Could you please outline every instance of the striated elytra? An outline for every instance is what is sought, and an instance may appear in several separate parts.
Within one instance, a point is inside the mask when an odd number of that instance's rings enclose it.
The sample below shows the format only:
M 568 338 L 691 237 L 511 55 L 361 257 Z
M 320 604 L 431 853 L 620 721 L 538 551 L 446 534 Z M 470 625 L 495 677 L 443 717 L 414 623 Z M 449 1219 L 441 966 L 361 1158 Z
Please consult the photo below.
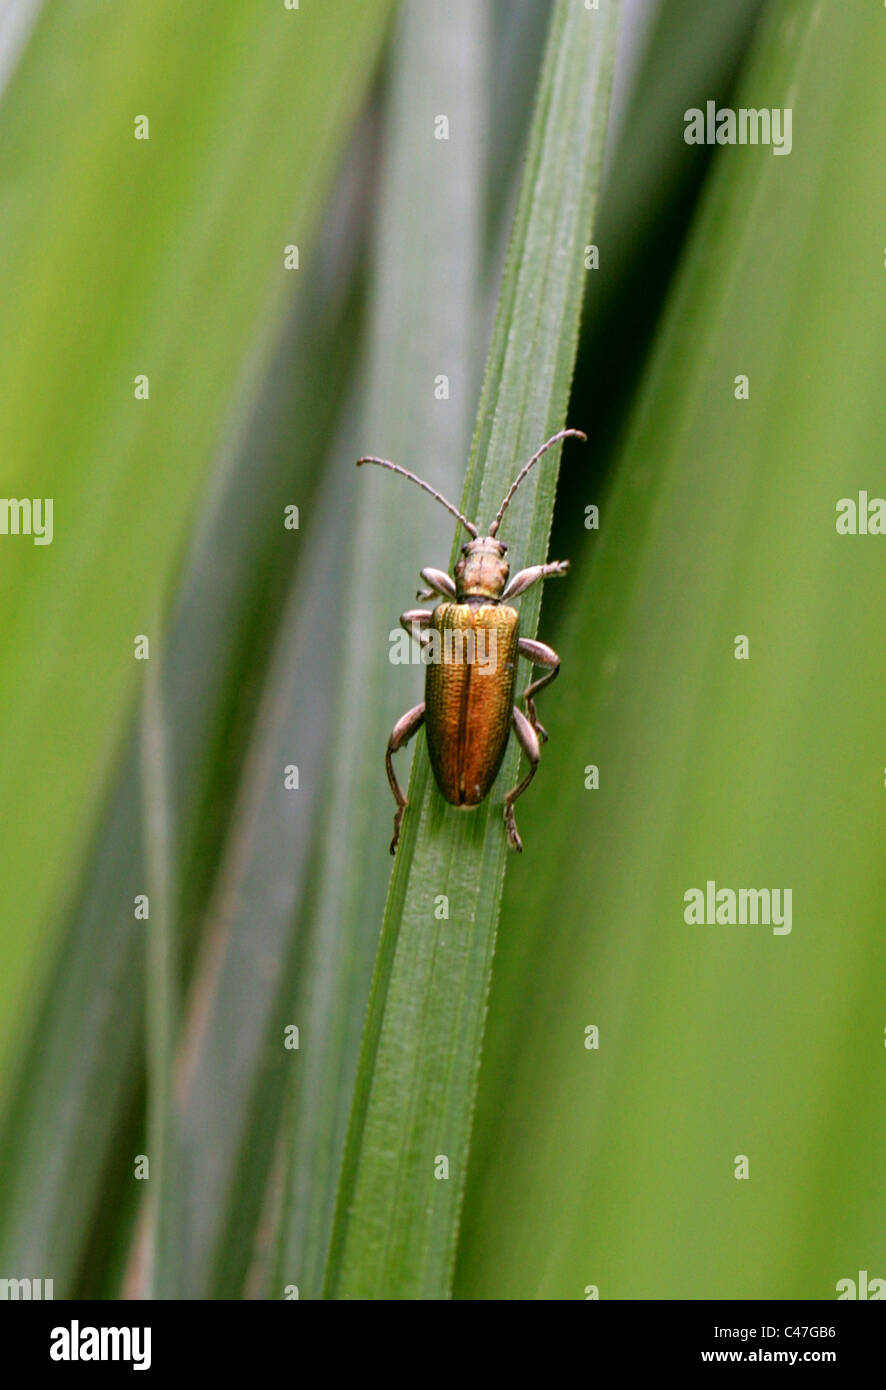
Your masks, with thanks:
M 533 779 L 547 734 L 536 715 L 534 697 L 558 675 L 560 661 L 556 652 L 545 644 L 519 635 L 519 614 L 508 602 L 542 579 L 567 574 L 569 562 L 553 562 L 524 568 L 510 579 L 505 545 L 497 538 L 498 527 L 517 488 L 544 452 L 567 437 L 587 440 L 583 432 L 565 428 L 546 441 L 518 473 L 485 536 L 437 491 L 414 474 L 388 460 L 367 455 L 356 462 L 380 465 L 410 479 L 456 516 L 472 538 L 463 547 L 453 575 L 427 566 L 420 573 L 427 586 L 416 597 L 444 599 L 434 610 L 414 609 L 401 613 L 400 624 L 421 641 L 427 671 L 424 701 L 405 713 L 394 726 L 386 752 L 386 772 L 397 805 L 390 853 L 396 851 L 406 799 L 393 770 L 392 756 L 425 724 L 430 761 L 438 788 L 447 801 L 463 810 L 475 807 L 487 797 L 502 762 L 512 728 L 530 764 L 526 776 L 505 796 L 504 813 L 509 844 L 517 851 L 523 850 L 512 806 Z M 525 714 L 513 702 L 519 655 L 547 670 L 523 692 Z

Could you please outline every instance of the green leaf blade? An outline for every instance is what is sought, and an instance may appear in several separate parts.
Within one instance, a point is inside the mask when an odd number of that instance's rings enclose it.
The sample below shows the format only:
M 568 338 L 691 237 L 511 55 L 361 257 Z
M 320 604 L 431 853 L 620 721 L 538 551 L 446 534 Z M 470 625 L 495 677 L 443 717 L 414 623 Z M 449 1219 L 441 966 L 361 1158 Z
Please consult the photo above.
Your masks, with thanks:
M 390 664 L 388 635 L 414 594 L 420 567 L 444 560 L 438 549 L 442 514 L 434 504 L 381 470 L 352 467 L 360 453 L 379 454 L 418 470 L 451 497 L 457 494 L 479 376 L 478 350 L 485 306 L 482 257 L 485 93 L 490 41 L 488 4 L 462 0 L 443 9 L 428 0 L 414 0 L 403 7 L 394 38 L 391 80 L 383 131 L 386 142 L 373 263 L 375 285 L 366 362 L 361 446 L 345 461 L 340 485 L 354 492 L 355 522 L 349 547 L 347 599 L 336 623 L 340 662 L 328 784 L 324 789 L 324 841 L 315 867 L 318 896 L 305 927 L 309 947 L 294 1002 L 305 1040 L 292 1097 L 286 1202 L 275 1289 L 296 1283 L 302 1299 L 320 1297 L 372 965 L 391 869 L 387 851 L 392 813 L 383 765 L 384 745 L 394 721 L 419 695 L 420 668 Z M 435 115 L 450 113 L 450 141 L 434 140 Z M 451 379 L 449 400 L 435 399 L 434 378 L 444 372 Z
M 492 956 L 507 852 L 501 814 L 501 788 L 516 782 L 517 752 L 511 749 L 492 797 L 469 816 L 446 806 L 433 784 L 422 745 L 415 756 L 403 833 L 391 885 L 360 1064 L 327 1277 L 327 1297 L 441 1298 L 450 1290 Z M 561 2 L 554 13 L 462 507 L 483 526 L 491 520 L 520 463 L 562 425 L 571 381 L 584 279 L 583 252 L 597 190 L 618 8 L 605 0 L 599 13 Z M 509 512 L 505 536 L 521 563 L 537 562 L 545 555 L 556 480 L 553 458 L 529 477 Z M 521 632 L 535 632 L 541 596 L 535 589 L 521 603 Z M 448 918 L 434 917 L 435 902 L 448 902 Z M 450 1167 L 442 1179 L 442 1158 Z

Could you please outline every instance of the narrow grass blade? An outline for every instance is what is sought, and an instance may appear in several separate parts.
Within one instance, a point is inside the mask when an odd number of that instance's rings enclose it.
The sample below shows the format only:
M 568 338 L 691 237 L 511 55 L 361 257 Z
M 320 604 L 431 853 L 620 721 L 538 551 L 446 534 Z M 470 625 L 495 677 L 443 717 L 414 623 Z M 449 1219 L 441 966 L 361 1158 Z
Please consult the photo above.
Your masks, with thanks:
M 190 996 L 179 1066 L 177 1112 L 187 1163 L 184 1185 L 186 1211 L 181 1277 L 187 1298 L 242 1296 L 287 1083 L 302 1061 L 302 1028 L 293 1008 L 294 978 L 304 955 L 300 931 L 308 882 L 308 866 L 322 814 L 336 647 L 317 638 L 342 602 L 344 579 L 341 564 L 352 503 L 330 467 L 318 495 L 302 516 L 304 557 L 288 593 L 237 797 L 237 805 L 217 882 L 208 908 L 202 947 Z M 353 418 L 330 454 L 340 470 L 353 456 Z M 298 788 L 286 786 L 292 767 L 297 768 Z
M 325 1291 L 332 1298 L 441 1298 L 450 1290 L 493 950 L 507 852 L 501 816 L 503 788 L 515 782 L 518 757 L 512 749 L 491 799 L 469 816 L 447 807 L 431 782 L 426 753 L 421 745 L 414 760 L 406 819 L 386 910 L 340 1188 Z M 488 525 L 519 466 L 563 421 L 572 375 L 584 278 L 584 253 L 599 177 L 618 9 L 604 0 L 598 12 L 561 0 L 554 9 L 519 203 L 461 510 Z M 532 563 L 544 558 L 555 489 L 555 460 L 529 477 L 509 512 L 505 534 L 517 562 Z M 534 634 L 541 596 L 531 590 L 522 603 L 522 631 Z
M 337 621 L 340 664 L 322 849 L 315 872 L 318 892 L 309 920 L 309 948 L 295 1001 L 304 1039 L 295 1080 L 284 1225 L 274 1296 L 296 1284 L 303 1299 L 320 1295 L 359 1045 L 390 869 L 388 850 L 390 805 L 383 764 L 385 742 L 397 717 L 420 696 L 420 669 L 389 663 L 389 635 L 414 595 L 421 566 L 444 561 L 443 538 L 449 534 L 440 509 L 401 481 L 367 468 L 356 474 L 352 462 L 339 485 L 353 490 L 357 517 L 349 558 L 346 603 Z M 411 0 L 402 10 L 393 48 L 391 82 L 383 129 L 385 161 L 375 233 L 375 284 L 359 453 L 379 453 L 414 468 L 451 495 L 457 494 L 478 385 L 483 314 L 483 191 L 486 163 L 485 104 L 490 38 L 487 3 L 464 0 L 443 9 L 432 0 Z M 435 140 L 435 120 L 442 114 L 450 121 L 449 140 Z M 443 375 L 449 380 L 449 399 L 439 399 L 434 380 Z
M 179 1282 L 181 1221 L 183 1213 L 177 1202 L 183 1186 L 179 1167 L 178 1138 L 173 1111 L 173 1066 L 180 1022 L 180 941 L 175 909 L 173 846 L 175 842 L 169 780 L 169 731 L 163 703 L 162 654 L 156 646 L 146 668 L 141 724 L 141 779 L 144 790 L 145 890 L 147 905 L 146 995 L 148 1084 L 147 1175 L 151 1220 L 148 1288 L 152 1297 L 175 1297 Z

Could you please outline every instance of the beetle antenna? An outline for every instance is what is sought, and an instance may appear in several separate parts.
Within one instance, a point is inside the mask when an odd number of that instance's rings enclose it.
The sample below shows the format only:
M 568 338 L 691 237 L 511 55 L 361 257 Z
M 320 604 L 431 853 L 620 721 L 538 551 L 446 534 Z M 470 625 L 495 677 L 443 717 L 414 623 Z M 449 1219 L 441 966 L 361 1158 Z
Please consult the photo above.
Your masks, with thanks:
M 478 538 L 478 532 L 475 526 L 465 518 L 459 510 L 431 486 L 406 469 L 388 460 L 372 456 L 359 458 L 356 463 L 357 467 L 367 463 L 379 465 L 401 475 L 412 481 L 442 504 L 445 508 L 459 520 L 473 538 Z
M 515 492 L 525 477 L 546 451 L 560 441 L 568 437 L 574 437 L 587 443 L 587 437 L 585 433 L 576 429 L 563 429 L 547 440 L 522 468 L 511 485 L 488 532 L 490 538 L 495 536 L 504 514 Z

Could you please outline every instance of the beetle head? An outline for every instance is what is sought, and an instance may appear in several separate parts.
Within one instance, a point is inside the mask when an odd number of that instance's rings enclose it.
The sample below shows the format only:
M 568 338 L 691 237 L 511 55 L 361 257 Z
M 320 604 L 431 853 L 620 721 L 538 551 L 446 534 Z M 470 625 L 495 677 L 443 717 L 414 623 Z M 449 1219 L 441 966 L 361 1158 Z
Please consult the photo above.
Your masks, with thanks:
M 455 566 L 454 575 L 458 601 L 474 598 L 495 601 L 499 599 L 508 579 L 510 566 L 504 557 L 508 547 L 491 535 L 474 539 L 463 545 L 461 555 Z

